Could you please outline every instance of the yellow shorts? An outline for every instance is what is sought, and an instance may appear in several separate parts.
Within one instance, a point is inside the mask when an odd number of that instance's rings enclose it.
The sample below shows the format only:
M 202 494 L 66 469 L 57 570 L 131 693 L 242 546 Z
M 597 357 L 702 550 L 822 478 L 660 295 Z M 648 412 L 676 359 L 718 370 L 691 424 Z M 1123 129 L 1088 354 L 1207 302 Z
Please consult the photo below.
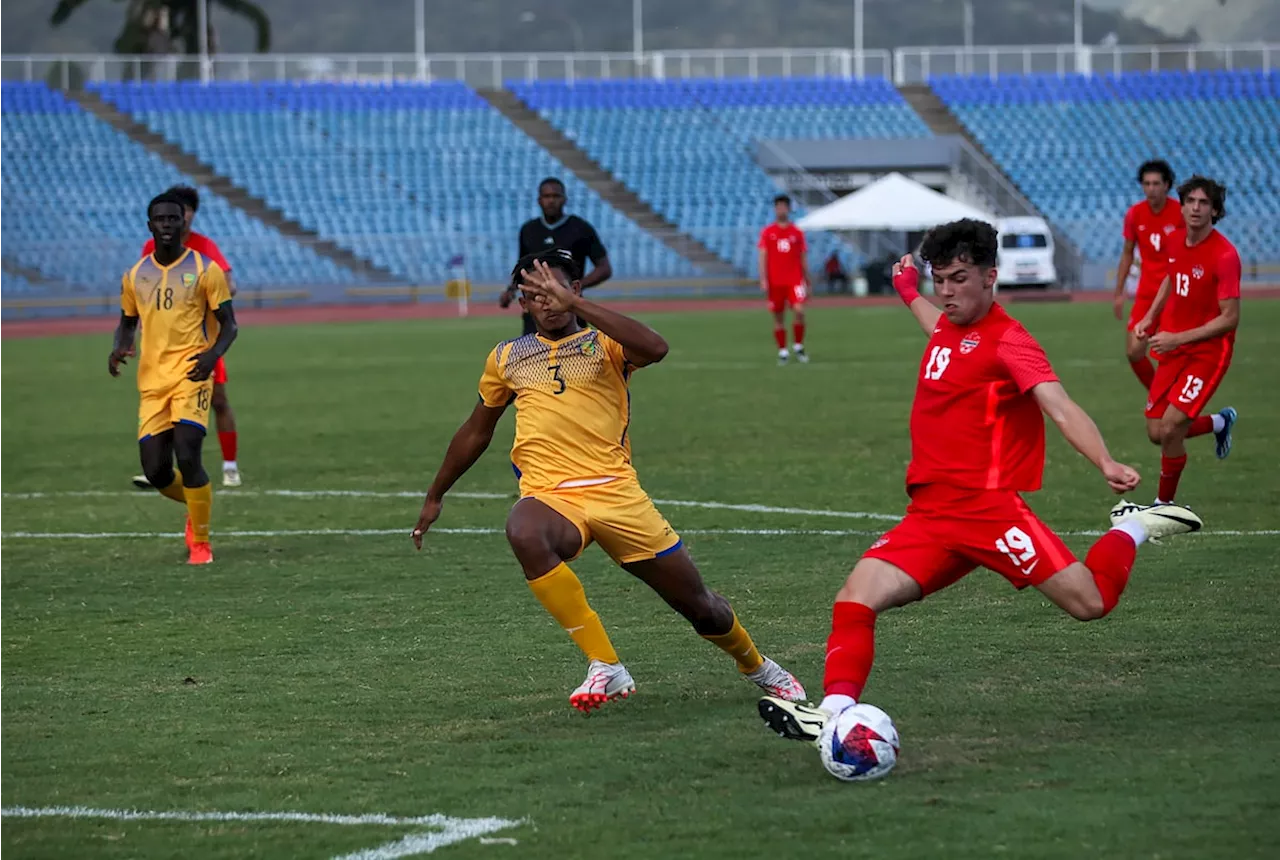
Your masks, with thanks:
M 636 480 L 632 478 L 621 478 L 601 485 L 534 492 L 523 497 L 537 499 L 563 516 L 576 526 L 583 539 L 579 554 L 594 540 L 612 558 L 620 564 L 649 560 L 679 551 L 682 541 L 658 510 Z
M 201 383 L 183 379 L 168 388 L 140 392 L 138 435 L 139 441 L 171 429 L 175 424 L 187 424 L 196 426 L 203 430 L 207 428 L 213 385 L 212 378 Z

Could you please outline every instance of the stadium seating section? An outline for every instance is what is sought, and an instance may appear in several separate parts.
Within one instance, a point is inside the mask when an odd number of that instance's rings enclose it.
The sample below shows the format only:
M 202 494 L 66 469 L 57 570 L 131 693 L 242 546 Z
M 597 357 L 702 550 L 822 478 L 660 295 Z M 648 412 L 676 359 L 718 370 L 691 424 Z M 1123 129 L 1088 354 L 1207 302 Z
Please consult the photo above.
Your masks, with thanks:
M 50 282 L 98 291 L 117 289 L 121 273 L 135 261 L 146 237 L 146 203 L 158 191 L 188 179 L 155 155 L 42 84 L 3 83 L 3 192 L 5 211 L 2 239 L 5 258 L 42 274 Z M 353 274 L 286 237 L 203 188 L 198 227 L 235 251 L 232 260 L 240 286 L 281 286 L 352 281 Z M 4 293 L 32 292 L 29 281 L 5 273 Z
M 563 176 L 573 208 L 594 224 L 605 239 L 615 268 L 637 277 L 675 277 L 695 274 L 691 265 L 613 209 L 464 84 L 445 82 L 431 85 L 285 84 L 183 84 L 160 86 L 119 84 L 100 88 L 103 97 L 283 211 L 287 216 L 411 282 L 439 283 L 449 275 L 449 259 L 463 254 L 471 277 L 482 282 L 502 281 L 508 275 L 519 225 L 532 216 L 538 180 L 550 175 Z
M 1135 177 L 1138 164 L 1152 157 L 1167 158 L 1180 178 L 1198 172 L 1225 180 L 1229 190 L 1223 232 L 1237 244 L 1246 260 L 1280 261 L 1280 234 L 1274 219 L 1280 208 L 1280 102 L 1276 74 L 1252 70 L 1195 73 L 1175 72 L 1092 77 L 1043 75 L 995 79 L 947 77 L 933 79 L 933 88 L 984 147 L 1041 210 L 1071 236 L 1089 259 L 1114 262 L 1122 249 L 1121 218 L 1126 208 L 1141 197 Z
M 811 138 L 887 138 L 928 136 L 930 131 L 887 80 L 795 79 L 768 80 L 609 81 L 510 83 L 508 87 L 662 214 L 741 270 L 755 275 L 757 231 L 773 216 L 769 202 L 778 188 L 752 157 L 752 141 Z M 829 236 L 811 236 L 811 265 L 818 264 L 833 248 L 840 247 L 849 264 L 850 250 Z

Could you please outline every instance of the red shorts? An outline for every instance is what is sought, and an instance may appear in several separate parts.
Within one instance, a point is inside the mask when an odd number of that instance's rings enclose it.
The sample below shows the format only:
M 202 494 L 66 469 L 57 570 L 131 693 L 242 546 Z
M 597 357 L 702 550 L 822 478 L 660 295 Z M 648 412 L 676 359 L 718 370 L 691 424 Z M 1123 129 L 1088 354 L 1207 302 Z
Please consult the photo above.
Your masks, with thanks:
M 1077 560 L 1063 540 L 1038 518 L 1015 491 L 962 489 L 933 483 L 915 489 L 904 520 L 876 541 L 862 557 L 881 559 L 903 570 L 918 583 L 926 596 L 959 580 L 980 565 L 1001 574 L 1017 589 L 1039 585 Z
M 793 286 L 777 286 L 770 284 L 768 291 L 768 302 L 770 311 L 774 313 L 780 313 L 789 305 L 793 307 L 801 306 L 807 301 L 808 295 L 807 286 L 803 283 Z
M 1136 327 L 1137 323 L 1144 319 L 1152 304 L 1158 292 L 1160 284 L 1156 283 L 1153 288 L 1140 283 L 1135 295 L 1127 327 L 1130 332 Z
M 1190 418 L 1195 418 L 1202 412 L 1219 386 L 1229 367 L 1234 345 L 1224 337 L 1206 344 L 1199 344 L 1194 352 L 1168 355 L 1162 358 L 1150 389 L 1145 414 L 1148 419 L 1162 418 L 1170 405 Z
M 227 384 L 228 378 L 224 358 L 220 357 L 217 361 L 212 376 L 212 381 L 216 384 Z

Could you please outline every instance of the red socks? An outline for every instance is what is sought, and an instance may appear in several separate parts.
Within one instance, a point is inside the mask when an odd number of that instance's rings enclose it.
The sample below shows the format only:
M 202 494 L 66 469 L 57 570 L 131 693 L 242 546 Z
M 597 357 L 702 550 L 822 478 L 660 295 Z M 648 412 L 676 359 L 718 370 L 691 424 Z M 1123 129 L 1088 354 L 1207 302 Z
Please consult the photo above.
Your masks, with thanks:
M 1104 615 L 1109 613 L 1117 604 L 1121 595 L 1127 584 L 1132 567 L 1135 561 L 1137 548 L 1133 538 L 1122 531 L 1110 530 L 1097 540 L 1086 557 L 1085 564 L 1091 573 L 1103 601 Z
M 1135 361 L 1130 361 L 1131 368 L 1145 389 L 1149 390 L 1154 381 L 1155 375 L 1155 368 L 1151 361 L 1144 356 L 1142 359 Z
M 234 430 L 230 432 L 219 432 L 218 434 L 222 455 L 223 462 L 234 462 L 237 458 L 237 444 L 238 446 L 237 434 Z
M 837 601 L 833 606 L 832 630 L 827 642 L 824 681 L 825 695 L 847 695 L 856 700 L 861 694 L 871 670 L 874 657 L 874 629 L 877 613 L 863 604 L 847 601 Z
M 1157 498 L 1163 502 L 1172 502 L 1175 498 L 1180 478 L 1187 461 L 1187 457 L 1185 454 L 1179 457 L 1161 457 L 1161 472 L 1159 481 Z
M 805 324 L 800 322 L 793 322 L 793 334 L 794 342 L 798 347 L 804 344 Z
M 1193 419 L 1186 437 L 1189 438 L 1205 435 L 1213 432 L 1213 415 L 1203 415 Z
M 786 349 L 787 344 L 785 328 L 778 324 L 774 329 L 774 335 L 777 348 L 781 350 Z

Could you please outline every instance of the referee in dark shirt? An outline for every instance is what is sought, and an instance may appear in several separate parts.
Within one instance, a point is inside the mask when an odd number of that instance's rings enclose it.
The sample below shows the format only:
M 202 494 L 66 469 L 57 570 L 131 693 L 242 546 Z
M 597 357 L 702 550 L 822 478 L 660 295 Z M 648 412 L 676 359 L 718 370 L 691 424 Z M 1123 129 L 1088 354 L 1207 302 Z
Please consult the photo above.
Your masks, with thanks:
M 585 289 L 601 284 L 612 276 L 612 268 L 605 248 L 592 224 L 575 215 L 565 215 L 564 208 L 567 200 L 564 183 L 560 179 L 552 177 L 543 180 L 539 185 L 538 203 L 543 216 L 527 221 L 519 232 L 519 258 L 554 248 L 568 250 L 581 272 L 586 272 L 586 261 L 590 260 L 594 268 L 581 279 L 581 287 Z M 500 296 L 500 305 L 505 308 L 514 300 L 517 291 L 510 287 Z M 536 330 L 532 316 L 526 312 L 523 316 L 523 334 L 530 334 Z

